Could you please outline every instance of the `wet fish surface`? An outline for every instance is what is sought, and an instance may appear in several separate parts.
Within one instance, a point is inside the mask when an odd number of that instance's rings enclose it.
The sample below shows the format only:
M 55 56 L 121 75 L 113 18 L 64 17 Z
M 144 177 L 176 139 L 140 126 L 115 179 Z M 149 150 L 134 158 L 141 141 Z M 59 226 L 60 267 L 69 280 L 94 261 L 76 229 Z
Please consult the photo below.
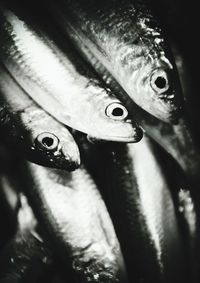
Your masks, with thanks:
M 95 138 L 125 142 L 136 142 L 140 140 L 142 136 L 142 131 L 130 117 L 128 111 L 124 106 L 113 94 L 109 89 L 104 88 L 102 83 L 85 65 L 78 56 L 69 50 L 68 44 L 66 43 L 65 52 L 62 51 L 44 29 L 38 24 L 31 11 L 27 12 L 26 10 L 13 8 L 13 10 L 6 8 L 1 3 L 0 12 L 1 19 L 0 30 L 1 43 L 0 56 L 2 62 L 16 80 L 35 101 L 48 112 L 62 123 L 85 133 Z
M 80 282 L 118 282 L 124 272 L 120 271 L 123 266 L 123 261 L 119 245 L 112 224 L 105 206 L 95 185 L 90 176 L 84 168 L 78 169 L 72 173 L 50 169 L 29 163 L 26 163 L 25 167 L 22 172 L 26 172 L 25 179 L 24 190 L 33 209 L 39 221 L 43 226 L 50 240 L 51 239 L 57 255 L 63 262 L 64 268 L 70 267 L 75 278 Z
M 198 188 L 200 164 L 200 156 L 198 146 L 198 142 L 195 131 L 192 127 L 185 109 L 181 109 L 181 117 L 176 117 L 176 122 L 174 126 L 170 123 L 165 123 L 166 120 L 158 116 L 154 117 L 151 112 L 145 111 L 140 107 L 132 102 L 132 100 L 127 96 L 119 77 L 116 77 L 103 66 L 104 61 L 103 57 L 97 58 L 92 50 L 96 50 L 93 44 L 91 49 L 87 40 L 92 41 L 100 50 L 105 58 L 107 53 L 103 53 L 105 44 L 108 48 L 111 41 L 121 30 L 132 17 L 130 13 L 133 9 L 133 2 L 130 2 L 130 7 L 121 4 L 129 1 L 110 1 L 107 3 L 102 2 L 98 3 L 99 7 L 90 5 L 92 1 L 84 5 L 84 1 L 75 1 L 77 2 L 59 0 L 56 3 L 50 2 L 55 11 L 55 15 L 54 19 L 58 24 L 73 41 L 81 52 L 87 59 L 95 69 L 103 78 L 108 86 L 117 94 L 126 106 L 130 113 L 134 113 L 134 116 L 145 132 L 165 149 L 179 164 L 184 171 L 189 180 Z M 129 34 L 128 23 L 127 25 L 127 32 L 123 33 L 121 46 L 119 42 L 119 47 L 124 46 L 123 37 L 128 41 L 132 38 Z M 140 10 L 135 12 L 134 24 L 141 17 Z M 112 3 L 117 3 L 117 7 L 113 7 L 113 11 L 118 8 L 118 17 L 111 10 Z M 125 21 L 122 16 L 125 9 L 128 16 Z M 110 25 L 102 25 L 104 21 L 109 21 Z M 148 20 L 143 28 L 148 30 Z M 178 74 L 172 80 L 179 81 Z M 80 25 L 83 19 L 85 19 L 85 24 Z M 152 104 L 144 100 L 147 106 Z M 84 39 L 81 38 L 84 28 Z M 174 66 L 174 72 L 177 73 L 177 68 Z M 101 36 L 101 46 L 98 38 Z M 183 91 L 187 88 L 183 84 Z M 148 38 L 148 31 L 146 37 L 146 42 Z M 181 90 L 179 96 L 183 96 Z M 108 14 L 113 16 L 109 19 Z M 122 13 L 119 20 L 119 13 Z M 156 36 L 159 36 L 159 29 Z M 110 40 L 107 39 L 110 33 Z M 120 24 L 118 28 L 116 22 Z M 121 38 L 117 39 L 120 43 Z M 114 24 L 110 23 L 112 19 Z M 130 55 L 133 49 L 130 49 Z M 131 60 L 128 60 L 131 66 Z M 140 34 L 142 39 L 143 33 Z M 109 30 L 113 27 L 113 31 Z M 134 3 L 139 3 L 136 0 Z M 117 70 L 117 67 L 112 69 Z M 150 51 L 154 52 L 152 48 Z M 105 10 L 109 7 L 108 11 Z M 72 9 L 76 6 L 76 9 Z M 111 52 L 113 48 L 109 51 Z
M 83 162 L 95 180 L 103 196 L 114 224 L 115 229 L 122 249 L 127 269 L 130 282 L 185 282 L 188 275 L 186 255 L 187 255 L 186 249 L 183 245 L 183 238 L 177 218 L 176 208 L 173 199 L 167 177 L 154 148 L 148 138 L 144 137 L 142 141 L 137 144 L 121 145 L 112 143 L 111 145 L 93 145 L 93 147 L 79 137 L 80 147 Z
M 176 66 L 168 43 L 160 25 L 155 18 L 153 14 L 145 1 L 118 0 L 97 2 L 93 0 L 89 1 L 79 0 L 80 1 L 62 0 L 56 2 L 48 0 L 48 8 L 54 16 L 54 21 L 68 34 L 82 54 L 87 58 L 90 63 L 95 60 L 99 62 L 98 65 L 102 65 L 101 75 L 107 70 L 123 88 L 133 101 L 145 110 L 160 119 L 166 122 L 172 122 L 176 120 L 183 103 L 182 93 Z M 100 73 L 100 68 L 95 69 Z M 98 64 L 93 62 L 94 67 Z
M 20 150 L 20 155 L 25 156 L 31 160 L 42 165 L 51 167 L 60 168 L 68 170 L 75 170 L 80 164 L 80 159 L 79 150 L 71 134 L 66 128 L 47 113 L 36 104 L 17 83 L 2 65 L 0 65 L 0 125 L 1 136 L 0 140 L 6 144 L 10 145 L 11 149 Z

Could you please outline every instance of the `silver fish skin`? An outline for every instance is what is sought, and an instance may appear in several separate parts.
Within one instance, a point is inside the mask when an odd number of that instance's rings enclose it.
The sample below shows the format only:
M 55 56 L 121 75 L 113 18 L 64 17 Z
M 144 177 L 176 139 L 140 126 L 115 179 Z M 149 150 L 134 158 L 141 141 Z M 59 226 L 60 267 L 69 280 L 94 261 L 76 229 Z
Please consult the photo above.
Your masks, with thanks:
M 50 251 L 36 230 L 37 222 L 29 205 L 26 198 L 21 192 L 19 197 L 20 201 L 20 206 L 19 210 L 17 214 L 18 220 L 18 226 L 16 230 L 15 234 L 3 248 L 0 253 L 0 262 L 1 266 L 0 273 L 0 283 L 21 282 L 32 282 L 32 283 L 48 281 L 49 282 L 52 271 L 52 261 L 53 263 L 52 255 Z
M 73 32 L 68 29 L 68 24 L 65 24 L 66 30 L 72 39 L 77 42 L 77 44 L 81 49 L 84 54 L 86 59 L 90 62 L 95 69 L 104 79 L 109 87 L 115 91 L 119 95 L 121 99 L 125 97 L 123 101 L 125 105 L 129 105 L 128 109 L 130 113 L 132 112 L 136 118 L 138 122 L 147 134 L 163 147 L 178 163 L 181 167 L 190 181 L 195 184 L 199 183 L 200 157 L 200 153 L 197 144 L 195 140 L 194 135 L 191 130 L 191 127 L 188 123 L 188 117 L 183 113 L 182 117 L 176 120 L 176 124 L 172 125 L 161 121 L 140 108 L 136 104 L 132 104 L 130 100 L 126 97 L 126 93 L 124 91 L 111 75 L 107 72 L 103 66 L 95 57 L 89 49 L 85 44 L 75 32 L 75 29 Z M 182 81 L 184 93 L 184 95 L 188 101 L 189 92 L 188 86 L 184 84 L 185 82 L 183 79 Z M 61 17 L 61 14 L 59 13 L 61 19 L 62 19 L 61 23 L 66 23 L 66 17 Z M 178 68 L 180 78 L 182 78 L 184 74 L 180 74 L 180 70 Z M 51 5 L 54 7 L 58 2 Z M 55 12 L 60 10 L 58 8 Z M 199 186 L 197 184 L 197 189 Z
M 123 262 L 118 241 L 115 234 L 109 215 L 95 184 L 88 173 L 84 168 L 80 168 L 71 173 L 47 168 L 26 162 L 22 172 L 26 172 L 25 177 L 24 191 L 39 221 L 43 226 L 48 236 L 52 241 L 52 247 L 55 246 L 55 252 L 62 261 L 65 268 L 70 266 L 75 279 L 79 282 L 126 282 L 124 278 Z
M 175 124 L 166 123 L 155 117 L 151 115 L 139 107 L 128 98 L 121 87 L 108 72 L 105 72 L 105 70 L 90 53 L 89 51 L 88 56 L 89 60 L 98 72 L 98 73 L 102 75 L 107 85 L 117 93 L 121 98 L 126 97 L 122 100 L 129 110 L 130 113 L 133 113 L 144 132 L 154 140 L 170 154 L 176 161 L 180 166 L 185 173 L 189 181 L 198 189 L 200 180 L 199 181 L 200 161 L 200 151 L 198 145 L 198 139 L 195 137 L 198 136 L 198 125 L 194 126 L 191 117 L 191 107 L 189 108 L 187 103 L 184 110 L 183 109 L 181 117 L 177 118 Z M 189 103 L 189 96 L 191 99 L 191 94 L 185 79 L 186 75 L 184 68 L 180 71 L 178 67 L 179 75 L 183 84 L 184 96 Z M 188 109 L 190 109 L 190 113 L 189 114 Z M 182 77 L 184 72 L 184 78 Z M 88 52 L 88 49 L 85 51 Z
M 21 154 L 33 161 L 42 165 L 52 167 L 68 170 L 73 170 L 79 167 L 80 163 L 80 157 L 79 150 L 70 132 L 62 125 L 37 105 L 23 90 L 6 70 L 5 68 L 0 65 L 0 105 L 1 109 L 0 114 L 0 119 L 1 141 L 9 145 Z
M 124 142 L 136 142 L 140 140 L 142 136 L 142 131 L 133 120 L 129 118 L 128 111 L 109 89 L 104 88 L 102 82 L 91 72 L 87 68 L 87 66 L 78 59 L 76 54 L 71 56 L 67 43 L 65 52 L 62 51 L 44 29 L 37 25 L 37 20 L 28 20 L 28 12 L 23 14 L 23 11 L 16 10 L 12 11 L 1 5 L 0 10 L 1 21 L 0 28 L 1 45 L 0 50 L 0 58 L 4 65 L 23 88 L 37 103 L 58 120 L 62 123 L 70 127 L 85 133 L 95 138 L 100 139 Z
M 144 136 L 142 141 L 136 145 L 131 144 L 125 145 L 120 144 L 104 145 L 84 145 L 84 141 L 80 139 L 82 146 L 80 146 L 83 164 L 86 166 L 96 182 L 103 196 L 109 211 L 121 246 L 125 261 L 130 282 L 184 282 L 188 274 L 183 272 L 187 270 L 185 246 L 183 248 L 183 239 L 177 218 L 176 210 L 167 176 L 155 150 L 148 138 Z
M 48 8 L 54 16 L 54 20 L 71 38 L 80 52 L 90 60 L 88 56 L 87 48 L 91 53 L 109 72 L 116 80 L 135 103 L 154 116 L 166 122 L 175 122 L 183 104 L 183 96 L 175 63 L 166 39 L 160 26 L 145 1 L 138 0 L 134 1 L 128 0 L 124 0 L 102 1 L 97 3 L 93 0 L 87 1 L 82 0 L 76 1 L 64 0 L 58 1 L 50 1 Z

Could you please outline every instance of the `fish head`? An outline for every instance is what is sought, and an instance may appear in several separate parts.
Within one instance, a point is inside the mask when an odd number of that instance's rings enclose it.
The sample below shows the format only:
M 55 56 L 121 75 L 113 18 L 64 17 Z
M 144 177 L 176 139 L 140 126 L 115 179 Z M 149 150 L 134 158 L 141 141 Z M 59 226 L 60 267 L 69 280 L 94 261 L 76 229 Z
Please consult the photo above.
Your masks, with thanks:
M 139 142 L 143 136 L 143 132 L 142 130 L 133 119 L 130 119 L 128 111 L 126 107 L 117 99 L 109 97 L 109 98 L 101 101 L 95 105 L 95 112 L 93 108 L 92 114 L 89 125 L 90 129 L 90 134 L 88 134 L 89 137 L 98 140 L 98 139 L 107 141 L 124 142 Z
M 80 164 L 80 155 L 78 147 L 75 142 L 73 138 L 70 134 L 66 137 L 60 133 L 56 136 L 54 133 L 46 132 L 41 132 L 35 139 L 33 149 L 33 155 L 36 163 L 49 167 L 71 171 L 72 171 L 78 168 Z
M 179 79 L 176 67 L 172 64 L 166 59 L 158 58 L 160 59 L 150 58 L 146 58 L 144 55 L 144 58 L 140 58 L 141 62 L 135 68 L 131 73 L 129 80 L 125 89 L 130 96 L 134 101 L 138 105 L 149 113 L 161 120 L 165 122 L 175 123 L 179 117 L 183 103 L 183 97 Z

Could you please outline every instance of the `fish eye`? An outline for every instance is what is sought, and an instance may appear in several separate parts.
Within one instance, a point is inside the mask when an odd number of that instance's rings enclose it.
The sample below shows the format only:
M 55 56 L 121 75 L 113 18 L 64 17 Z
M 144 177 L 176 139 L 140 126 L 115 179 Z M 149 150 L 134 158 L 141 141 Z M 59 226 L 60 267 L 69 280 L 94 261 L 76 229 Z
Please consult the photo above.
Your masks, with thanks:
M 50 151 L 54 151 L 58 148 L 59 140 L 54 134 L 46 132 L 39 134 L 36 139 L 36 144 L 42 149 L 44 149 Z
M 155 70 L 152 75 L 150 80 L 151 86 L 153 90 L 160 94 L 166 92 L 169 88 L 169 82 L 167 73 L 163 70 Z
M 111 103 L 111 104 L 107 106 L 106 111 L 106 115 L 110 118 L 116 120 L 123 120 L 128 116 L 128 112 L 126 108 L 120 103 L 116 102 L 115 102 Z

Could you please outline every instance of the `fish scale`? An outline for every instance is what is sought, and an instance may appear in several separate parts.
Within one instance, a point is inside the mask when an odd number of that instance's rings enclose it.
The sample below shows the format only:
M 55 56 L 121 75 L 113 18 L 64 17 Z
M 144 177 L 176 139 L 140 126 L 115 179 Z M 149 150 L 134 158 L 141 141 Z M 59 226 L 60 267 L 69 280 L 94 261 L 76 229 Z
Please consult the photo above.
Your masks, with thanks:
M 126 95 L 126 94 L 120 85 L 110 74 L 103 64 L 101 64 L 84 43 L 79 37 L 79 40 L 77 35 L 71 33 L 70 37 L 73 37 L 73 40 L 78 42 L 79 46 L 83 52 L 84 57 L 94 68 L 103 78 L 108 87 L 116 92 L 120 98 L 127 107 L 131 116 L 131 112 L 137 120 L 145 132 L 167 151 L 176 161 L 181 167 L 185 173 L 189 181 L 193 182 L 191 186 L 198 190 L 199 186 L 200 154 L 196 139 L 194 133 L 197 131 L 191 125 L 188 115 L 187 111 L 182 111 L 182 117 L 177 120 L 175 125 L 170 125 L 172 124 L 162 122 L 143 110 L 131 101 Z M 182 81 L 183 85 L 183 88 L 186 88 L 185 81 Z M 170 101 L 167 102 L 170 104 Z
M 183 240 L 179 224 L 177 220 L 177 215 L 175 205 L 170 191 L 171 187 L 168 183 L 167 175 L 162 164 L 157 151 L 152 145 L 148 138 L 144 137 L 142 141 L 136 145 L 119 145 L 115 144 L 107 145 L 89 145 L 84 138 L 75 136 L 76 140 L 79 145 L 83 162 L 95 180 L 105 201 L 112 219 L 123 253 L 127 269 L 130 282 L 185 282 L 183 278 L 188 278 L 187 262 L 186 257 L 187 253 L 183 245 Z
M 14 6 L 12 10 L 1 5 L 0 9 L 1 19 L 1 25 L 0 30 L 1 40 L 0 57 L 2 62 L 16 80 L 32 99 L 63 124 L 83 132 L 95 138 L 125 142 L 136 142 L 140 140 L 142 136 L 142 132 L 133 119 L 128 118 L 128 112 L 121 102 L 117 99 L 109 89 L 104 88 L 103 84 L 94 73 L 89 71 L 86 64 L 71 50 L 69 44 L 62 43 L 60 48 L 56 43 L 59 36 L 53 35 L 54 28 L 51 29 L 51 23 L 47 24 L 48 28 L 31 14 L 32 17 L 28 18 L 29 10 L 25 11 Z M 106 108 L 113 107 L 121 109 L 122 115 L 117 117 L 108 113 Z M 56 41 L 52 39 L 56 37 Z
M 117 282 L 123 279 L 122 274 L 125 272 L 120 247 L 115 234 L 114 229 L 105 205 L 102 200 L 97 188 L 87 171 L 83 167 L 77 170 L 72 174 L 63 171 L 53 170 L 35 165 L 27 162 L 22 168 L 24 177 L 24 190 L 39 222 L 43 224 L 43 228 L 55 248 L 55 252 L 62 261 L 65 266 L 69 266 L 73 271 L 75 277 L 82 282 Z
M 133 101 L 145 110 L 160 119 L 166 122 L 174 122 L 183 104 L 183 100 L 182 93 L 176 66 L 166 39 L 161 28 L 148 7 L 145 1 L 133 1 L 129 0 L 123 1 L 102 1 L 94 4 L 93 0 L 85 2 L 81 0 L 75 2 L 68 0 L 62 0 L 55 2 L 51 1 L 47 8 L 50 12 L 55 21 L 62 29 L 66 35 L 70 37 L 79 51 L 87 57 L 87 53 L 82 45 L 85 45 L 91 52 L 104 66 L 114 78 L 118 82 Z M 156 79 L 152 81 L 153 72 L 156 72 L 158 78 L 165 78 L 165 87 L 155 87 L 155 83 Z

